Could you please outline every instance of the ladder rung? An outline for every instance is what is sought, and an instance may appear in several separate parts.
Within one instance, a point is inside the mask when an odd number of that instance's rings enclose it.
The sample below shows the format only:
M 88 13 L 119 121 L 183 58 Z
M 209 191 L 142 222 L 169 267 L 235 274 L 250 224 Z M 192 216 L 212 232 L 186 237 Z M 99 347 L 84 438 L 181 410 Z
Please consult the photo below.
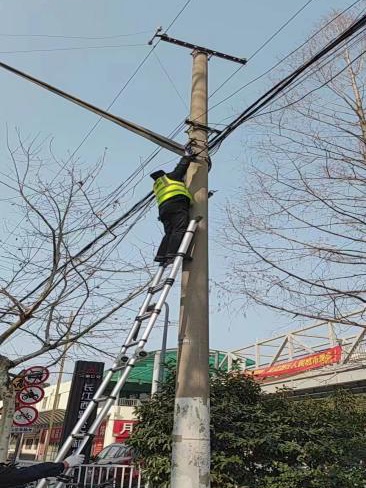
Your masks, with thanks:
M 124 369 L 125 369 L 125 364 L 122 364 L 118 367 L 114 368 L 114 370 L 112 371 L 116 372 L 120 371 Z
M 155 293 L 163 289 L 165 285 L 173 286 L 175 279 L 173 278 L 167 278 L 161 283 L 160 283 L 154 287 L 150 287 L 148 290 L 149 293 Z
M 165 283 L 163 282 L 153 287 L 151 287 L 148 289 L 148 293 L 154 294 L 155 293 L 156 293 L 162 289 L 165 285 Z
M 72 437 L 73 439 L 82 440 L 87 436 L 89 435 L 86 433 L 84 434 L 72 434 Z
M 152 311 L 148 311 L 141 315 L 136 316 L 136 321 L 141 322 L 146 319 L 150 317 L 152 315 Z
M 161 310 L 159 309 L 153 309 L 155 310 L 148 311 L 143 314 L 136 317 L 136 321 L 138 321 L 140 322 L 149 318 L 155 313 L 156 314 L 160 314 Z
M 136 342 L 135 340 L 134 342 L 132 342 L 128 344 L 124 344 L 123 348 L 127 349 L 134 346 L 138 344 L 137 340 Z M 118 369 L 120 369 L 119 367 Z
M 71 435 L 71 436 L 73 439 L 78 440 L 84 440 L 85 437 L 91 438 L 95 437 L 95 434 L 87 432 L 84 433 L 74 434 Z
M 106 401 L 110 399 L 116 400 L 117 397 L 113 396 L 103 396 L 105 397 L 101 397 L 97 399 L 95 399 L 93 400 L 97 403 L 100 403 Z

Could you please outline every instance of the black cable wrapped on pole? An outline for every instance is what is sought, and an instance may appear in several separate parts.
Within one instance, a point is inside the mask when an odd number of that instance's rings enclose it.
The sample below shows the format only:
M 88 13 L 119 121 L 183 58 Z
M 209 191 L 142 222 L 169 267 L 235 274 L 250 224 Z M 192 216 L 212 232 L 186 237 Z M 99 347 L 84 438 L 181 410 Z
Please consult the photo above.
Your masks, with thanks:
M 0 61 L 0 67 L 41 87 L 79 106 L 96 114 L 105 119 L 109 120 L 114 123 L 151 141 L 160 146 L 181 156 L 184 156 L 185 152 L 184 146 L 168 138 L 120 117 L 111 114 L 104 110 L 99 108 L 72 95 L 67 93 L 60 89 L 30 75 Z

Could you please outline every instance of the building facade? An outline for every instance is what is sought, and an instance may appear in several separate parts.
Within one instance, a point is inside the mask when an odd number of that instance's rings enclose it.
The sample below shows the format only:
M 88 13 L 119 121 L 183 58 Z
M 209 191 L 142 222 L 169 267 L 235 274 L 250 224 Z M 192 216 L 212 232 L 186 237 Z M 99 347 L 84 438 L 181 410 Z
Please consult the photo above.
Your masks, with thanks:
M 148 356 L 137 363 L 131 372 L 126 383 L 108 414 L 99 427 L 93 440 L 91 454 L 95 455 L 108 445 L 115 442 L 124 442 L 133 430 L 136 421 L 135 408 L 151 396 L 152 388 L 158 374 L 156 370 L 157 359 L 161 359 L 161 351 L 152 351 Z M 71 381 L 61 382 L 57 391 L 56 384 L 45 387 L 45 395 L 42 401 L 36 405 L 39 415 L 36 421 L 29 427 L 29 431 L 21 435 L 20 449 L 18 456 L 20 460 L 51 461 L 55 459 L 61 442 L 63 427 L 71 386 Z M 210 365 L 230 370 L 231 360 L 230 354 L 218 351 L 210 351 Z M 165 359 L 166 364 L 175 363 L 177 350 L 166 350 Z M 116 372 L 113 376 L 106 393 L 107 394 L 111 391 L 118 380 L 121 372 Z M 10 447 L 10 454 L 14 453 L 19 436 L 18 434 L 12 437 Z

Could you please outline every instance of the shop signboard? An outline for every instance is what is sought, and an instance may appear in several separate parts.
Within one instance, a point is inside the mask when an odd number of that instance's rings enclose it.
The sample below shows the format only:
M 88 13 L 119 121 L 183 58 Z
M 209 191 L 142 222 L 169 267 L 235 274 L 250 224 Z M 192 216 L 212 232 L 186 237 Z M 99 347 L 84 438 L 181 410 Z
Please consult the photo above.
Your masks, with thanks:
M 102 380 L 104 367 L 104 363 L 100 362 L 81 361 L 77 361 L 75 365 L 67 407 L 62 436 L 60 445 L 63 444 L 90 403 L 98 388 Z M 82 432 L 87 432 L 89 428 L 95 419 L 96 415 L 96 408 L 82 427 Z M 81 443 L 81 439 L 75 439 L 70 450 L 71 454 Z M 83 451 L 87 459 L 90 455 L 91 447 L 90 442 Z
M 137 420 L 116 420 L 114 421 L 113 430 L 113 436 L 115 437 L 115 441 L 118 442 L 124 442 L 129 436 L 133 430 L 134 427 L 137 422 Z

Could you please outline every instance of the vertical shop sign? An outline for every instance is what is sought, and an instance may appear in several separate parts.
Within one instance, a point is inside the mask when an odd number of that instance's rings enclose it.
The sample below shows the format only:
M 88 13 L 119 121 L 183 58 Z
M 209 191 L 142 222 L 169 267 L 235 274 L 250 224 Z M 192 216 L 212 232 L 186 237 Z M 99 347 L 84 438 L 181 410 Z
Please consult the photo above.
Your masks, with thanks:
M 97 430 L 92 444 L 92 455 L 94 456 L 98 454 L 103 448 L 104 446 L 104 441 L 107 422 L 105 421 L 104 420 Z
M 78 421 L 81 417 L 91 401 L 101 383 L 104 369 L 104 363 L 100 362 L 77 361 L 75 365 L 67 407 L 62 438 L 60 445 L 64 443 Z M 92 414 L 82 427 L 81 432 L 86 433 L 95 419 L 96 415 L 96 408 Z M 90 457 L 91 442 L 89 442 L 83 452 L 86 456 L 86 460 Z M 74 439 L 70 453 L 76 449 L 80 444 L 82 440 Z

